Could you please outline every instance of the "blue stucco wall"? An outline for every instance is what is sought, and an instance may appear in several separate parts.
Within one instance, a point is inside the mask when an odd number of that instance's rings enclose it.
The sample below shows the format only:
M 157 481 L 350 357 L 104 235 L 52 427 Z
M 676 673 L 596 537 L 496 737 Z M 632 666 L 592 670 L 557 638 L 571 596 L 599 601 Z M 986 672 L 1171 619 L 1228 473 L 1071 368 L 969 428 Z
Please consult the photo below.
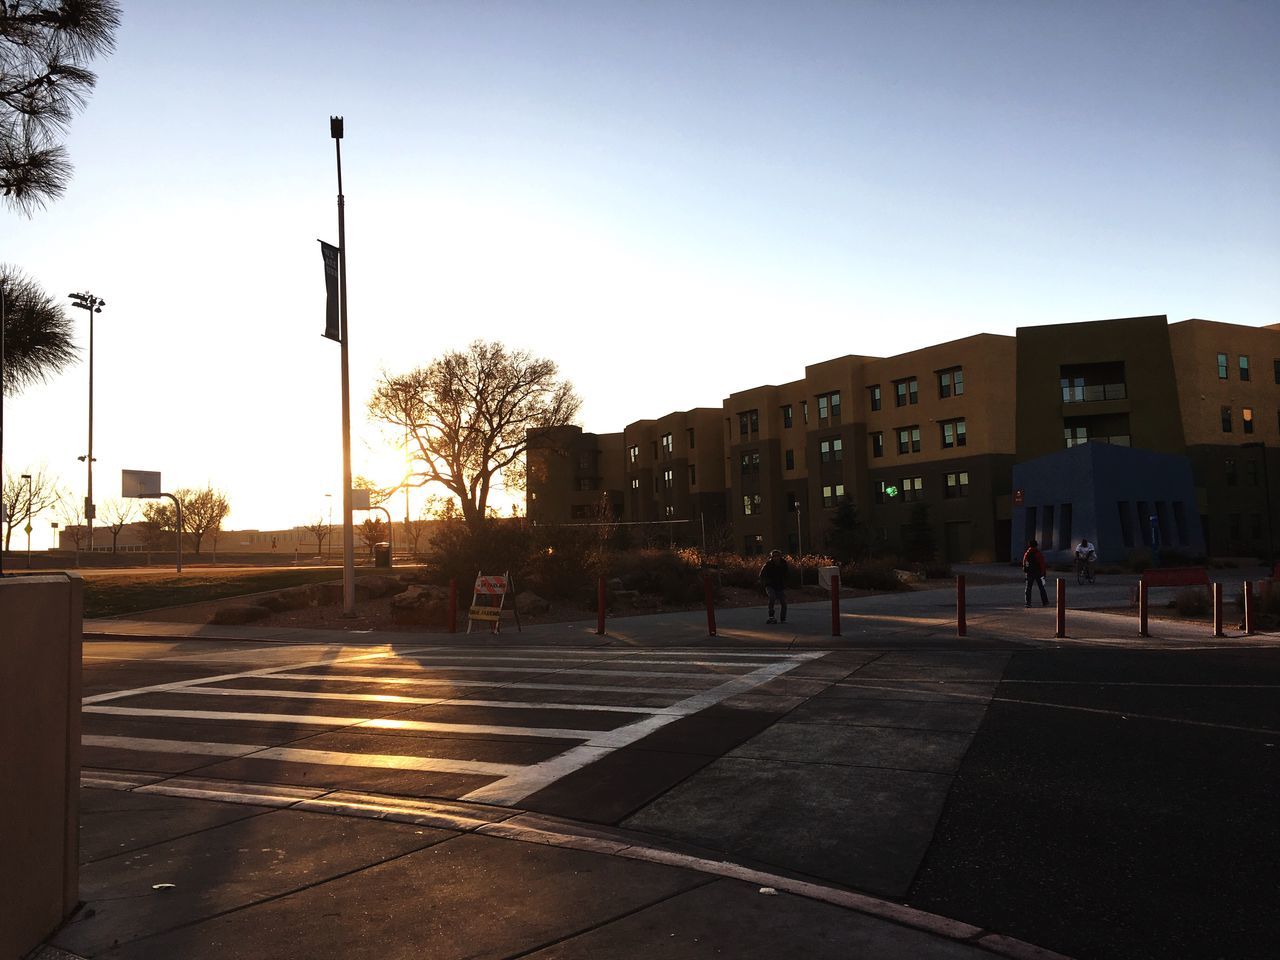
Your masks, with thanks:
M 1022 504 L 1013 506 L 1011 556 L 1020 557 L 1028 540 L 1028 521 L 1034 518 L 1034 532 L 1030 533 L 1046 545 L 1046 508 L 1052 508 L 1052 548 L 1044 551 L 1050 561 L 1069 560 L 1074 545 L 1085 536 L 1097 545 L 1100 560 L 1113 563 L 1150 550 L 1147 515 L 1155 514 L 1159 517 L 1161 549 L 1201 555 L 1205 549 L 1190 461 L 1186 457 L 1108 444 L 1092 443 L 1069 448 L 1013 466 L 1013 490 L 1022 492 Z M 1070 512 L 1070 531 L 1062 530 L 1064 509 Z M 1070 533 L 1065 543 L 1062 533 Z

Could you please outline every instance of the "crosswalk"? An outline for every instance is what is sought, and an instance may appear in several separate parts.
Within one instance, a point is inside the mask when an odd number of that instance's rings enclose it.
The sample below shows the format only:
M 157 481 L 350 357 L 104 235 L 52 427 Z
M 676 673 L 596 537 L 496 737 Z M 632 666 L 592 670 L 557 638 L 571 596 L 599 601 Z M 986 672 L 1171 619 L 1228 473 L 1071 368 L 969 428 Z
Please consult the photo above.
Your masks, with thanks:
M 353 654 L 348 650 L 321 649 L 309 658 L 227 673 L 180 679 L 94 694 L 83 699 L 83 765 L 103 777 L 212 777 L 239 782 L 325 789 L 375 786 L 386 792 L 512 805 L 619 750 L 635 745 L 671 724 L 745 695 L 758 694 L 824 652 L 808 652 L 533 648 L 474 651 L 464 648 L 409 648 Z

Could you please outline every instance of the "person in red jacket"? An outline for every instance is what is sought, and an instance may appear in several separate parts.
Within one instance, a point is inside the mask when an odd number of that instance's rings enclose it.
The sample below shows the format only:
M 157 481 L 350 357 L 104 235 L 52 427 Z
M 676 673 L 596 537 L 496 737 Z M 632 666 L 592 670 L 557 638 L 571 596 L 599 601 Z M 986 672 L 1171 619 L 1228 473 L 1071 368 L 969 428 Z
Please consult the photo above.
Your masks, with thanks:
M 1042 606 L 1047 606 L 1048 600 L 1044 581 L 1046 570 L 1045 558 L 1038 548 L 1037 540 L 1031 539 L 1022 559 L 1022 567 L 1026 577 L 1025 596 L 1025 607 L 1031 607 L 1032 583 L 1038 586 L 1041 598 Z

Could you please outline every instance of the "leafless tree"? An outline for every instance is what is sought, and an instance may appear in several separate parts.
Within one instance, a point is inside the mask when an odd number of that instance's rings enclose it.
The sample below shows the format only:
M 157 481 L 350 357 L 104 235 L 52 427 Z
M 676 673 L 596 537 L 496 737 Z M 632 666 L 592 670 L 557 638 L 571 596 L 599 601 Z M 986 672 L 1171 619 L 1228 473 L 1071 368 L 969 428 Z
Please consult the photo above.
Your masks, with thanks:
M 95 57 L 112 52 L 121 12 L 115 0 L 1 0 L 0 5 L 0 187 L 7 205 L 27 216 L 64 192 L 73 170 L 65 149 L 58 141 L 77 112 L 84 106 L 97 78 L 86 66 Z
M 47 474 L 43 468 L 30 471 L 30 482 L 18 476 L 6 473 L 1 494 L 6 520 L 4 530 L 4 549 L 8 552 L 14 529 L 23 527 L 44 510 L 56 507 L 61 497 L 56 478 Z
M 521 350 L 510 350 L 501 344 L 476 341 L 464 352 L 452 352 L 426 366 L 395 377 L 384 373 L 369 404 L 371 417 L 410 435 L 413 461 L 404 483 L 420 487 L 428 483 L 440 483 L 456 497 L 468 526 L 475 529 L 487 521 L 489 493 L 509 468 L 515 475 L 527 449 L 529 430 L 566 425 L 574 420 L 581 404 L 570 383 L 559 380 L 557 364 Z
M 112 553 L 116 554 L 118 537 L 124 527 L 134 520 L 138 515 L 137 500 L 130 498 L 108 500 L 104 505 L 102 512 L 106 527 L 112 534 Z
M 329 524 L 322 516 L 313 524 L 306 525 L 303 529 L 315 537 L 317 544 L 317 554 L 323 556 L 323 541 L 330 536 L 331 529 Z
M 57 511 L 63 522 L 63 532 L 74 545 L 75 557 L 75 565 L 79 566 L 79 554 L 81 545 L 87 538 L 88 531 L 82 502 L 77 496 L 65 492 L 58 500 Z
M 150 566 L 152 552 L 165 550 L 172 542 L 171 538 L 174 533 L 175 514 L 171 505 L 167 501 L 149 500 L 142 506 L 142 519 L 139 524 L 143 541 L 148 553 L 147 562 Z
M 229 503 L 224 493 L 209 486 L 203 489 L 181 488 L 173 493 L 182 506 L 182 532 L 191 538 L 194 551 L 199 554 L 203 538 L 221 529 L 221 525 L 230 510 Z M 153 501 L 144 508 L 144 522 L 160 531 L 174 532 L 175 527 L 175 513 L 172 504 L 168 502 Z
M 376 543 L 386 542 L 386 525 L 381 518 L 368 518 L 356 529 L 360 537 L 371 555 Z

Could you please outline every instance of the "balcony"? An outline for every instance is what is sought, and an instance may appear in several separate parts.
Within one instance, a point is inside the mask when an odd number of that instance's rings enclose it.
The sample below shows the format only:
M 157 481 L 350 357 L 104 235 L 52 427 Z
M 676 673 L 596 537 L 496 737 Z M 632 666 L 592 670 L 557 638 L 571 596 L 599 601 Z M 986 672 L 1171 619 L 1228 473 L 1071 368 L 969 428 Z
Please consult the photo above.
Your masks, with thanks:
M 1126 383 L 1121 382 L 1104 384 L 1070 384 L 1064 383 L 1061 387 L 1063 404 L 1085 403 L 1102 401 L 1123 400 L 1127 399 Z

